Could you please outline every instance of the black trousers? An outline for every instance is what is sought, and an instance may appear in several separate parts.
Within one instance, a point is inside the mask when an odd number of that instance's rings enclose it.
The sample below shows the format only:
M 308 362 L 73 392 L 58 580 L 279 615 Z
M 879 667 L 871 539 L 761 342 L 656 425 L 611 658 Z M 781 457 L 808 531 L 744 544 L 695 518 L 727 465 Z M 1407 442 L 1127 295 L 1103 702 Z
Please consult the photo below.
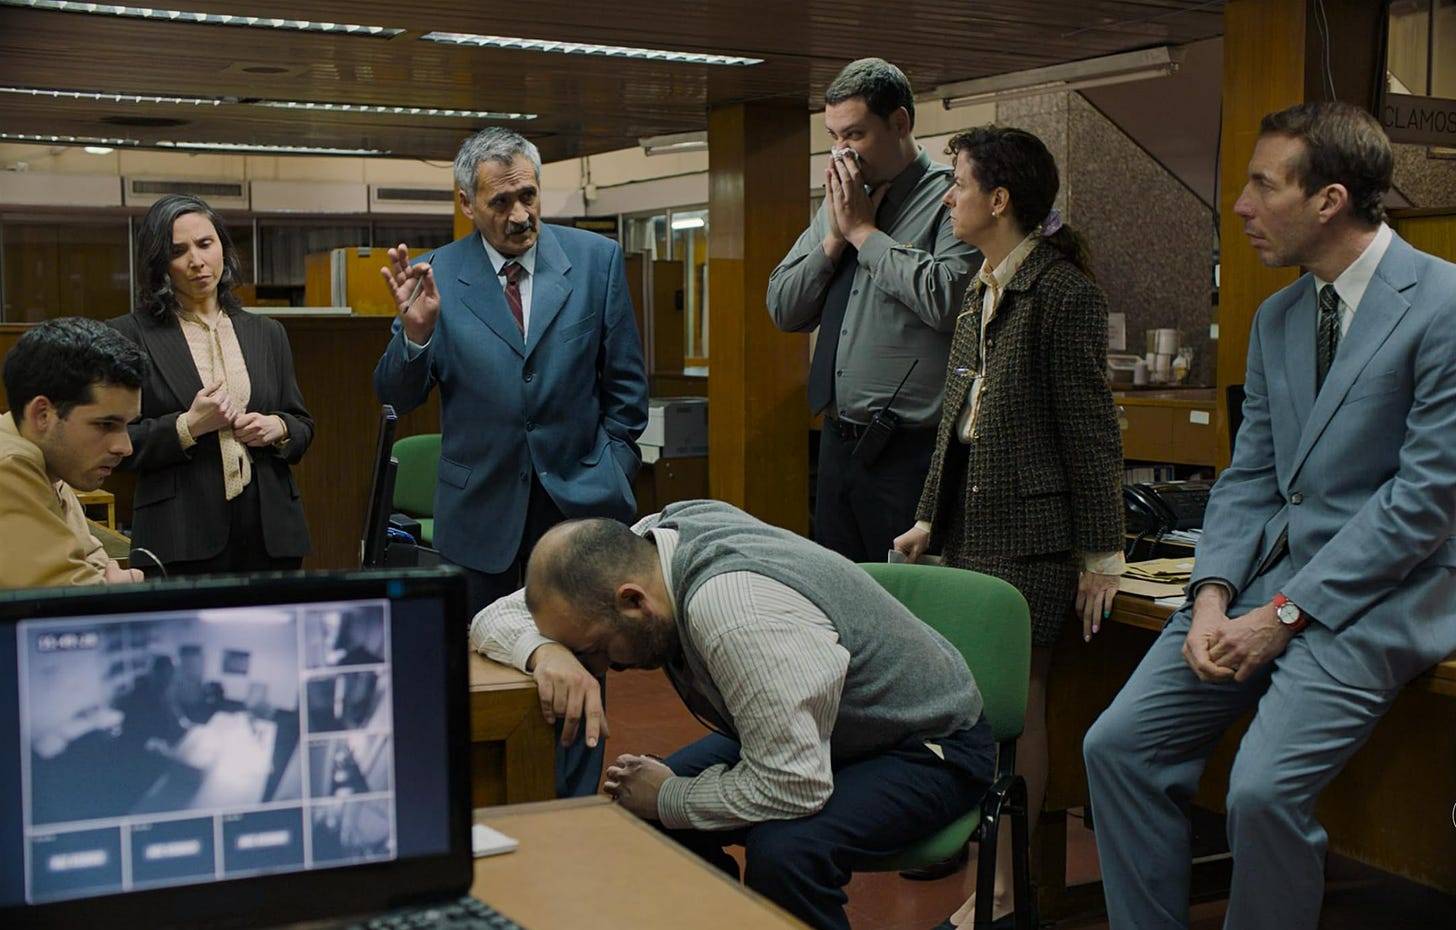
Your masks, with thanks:
M 484 572 L 464 566 L 458 566 L 467 576 L 468 618 L 472 619 L 482 609 L 497 600 L 518 590 L 524 583 L 524 573 L 531 552 L 542 536 L 553 526 L 566 518 L 544 488 L 533 470 L 526 522 L 516 559 L 504 571 L 497 573 Z M 606 741 L 600 739 L 596 748 L 586 747 L 583 729 L 572 745 L 563 747 L 559 742 L 563 723 L 557 721 L 556 771 L 557 793 L 559 797 L 589 796 L 596 792 L 603 767 Z M 606 697 L 604 679 L 599 679 L 604 707 Z
M 814 518 L 814 540 L 856 562 L 884 562 L 895 537 L 912 528 L 935 445 L 935 428 L 908 429 L 902 427 L 895 433 L 873 464 L 868 467 L 851 455 L 858 439 L 842 435 L 828 424 L 821 430 Z
M 470 618 L 496 600 L 512 593 L 523 586 L 525 569 L 531 552 L 542 536 L 553 526 L 566 518 L 552 499 L 533 470 L 526 519 L 516 558 L 502 571 L 495 574 L 458 565 L 467 576 L 467 605 Z
M 269 555 L 265 547 L 261 515 L 260 496 L 255 479 L 244 487 L 241 493 L 229 503 L 229 533 L 227 543 L 221 552 L 211 558 L 187 561 L 175 561 L 164 566 L 168 576 L 223 574 L 238 574 L 271 571 L 287 571 L 300 569 L 302 557 L 275 558 Z M 153 561 L 144 553 L 133 555 L 132 565 L 152 576 Z

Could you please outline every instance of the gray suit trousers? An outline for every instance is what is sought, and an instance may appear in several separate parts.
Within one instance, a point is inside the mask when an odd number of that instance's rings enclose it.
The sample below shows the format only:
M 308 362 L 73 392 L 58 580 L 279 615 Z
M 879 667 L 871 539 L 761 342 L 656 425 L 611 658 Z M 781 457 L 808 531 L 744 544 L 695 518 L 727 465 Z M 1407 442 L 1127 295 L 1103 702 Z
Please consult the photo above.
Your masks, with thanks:
M 1171 620 L 1115 700 L 1086 733 L 1084 751 L 1110 925 L 1113 930 L 1171 930 L 1188 926 L 1191 855 L 1186 806 L 1195 793 L 1208 756 L 1230 724 L 1252 706 L 1256 710 L 1230 772 L 1227 829 L 1234 867 L 1225 925 L 1230 930 L 1315 930 L 1323 897 L 1326 833 L 1313 814 L 1317 796 L 1367 738 L 1400 689 L 1361 689 L 1336 681 L 1314 660 L 1305 637 L 1296 635 L 1283 655 L 1242 683 L 1205 684 L 1197 678 L 1179 653 L 1191 621 L 1183 611 Z

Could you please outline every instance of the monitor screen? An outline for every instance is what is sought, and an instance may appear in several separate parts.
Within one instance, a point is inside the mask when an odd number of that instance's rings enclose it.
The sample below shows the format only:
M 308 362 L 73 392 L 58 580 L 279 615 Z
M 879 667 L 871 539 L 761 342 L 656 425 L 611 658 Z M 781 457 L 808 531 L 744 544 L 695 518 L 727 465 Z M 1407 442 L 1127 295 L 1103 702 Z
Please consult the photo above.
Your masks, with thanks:
M 384 404 L 381 409 L 378 437 L 372 468 L 372 476 L 361 544 L 361 567 L 368 568 L 384 565 L 389 518 L 392 508 L 396 465 L 392 452 L 397 417 L 392 406 Z
M 443 880 L 445 860 L 460 849 L 469 815 L 469 785 L 464 777 L 464 652 L 458 637 L 464 581 L 452 570 L 345 576 L 298 575 L 209 582 L 158 582 L 107 590 L 28 592 L 30 601 L 0 601 L 0 744 L 11 747 L 0 759 L 0 913 L 57 914 L 56 926 L 93 901 L 120 915 L 147 896 L 196 908 L 200 924 L 209 908 L 227 913 L 230 888 L 270 881 L 268 899 L 280 905 L 312 888 L 295 907 L 326 907 L 331 895 L 359 895 L 360 876 L 336 889 L 338 878 L 362 870 L 388 894 L 416 893 Z

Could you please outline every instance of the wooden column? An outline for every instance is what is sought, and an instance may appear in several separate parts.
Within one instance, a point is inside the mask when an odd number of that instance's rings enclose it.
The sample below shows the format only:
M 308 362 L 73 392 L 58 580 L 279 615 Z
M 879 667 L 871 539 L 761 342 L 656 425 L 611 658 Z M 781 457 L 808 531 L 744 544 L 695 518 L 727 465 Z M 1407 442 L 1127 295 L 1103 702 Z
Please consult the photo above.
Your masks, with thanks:
M 711 355 L 709 385 L 709 486 L 711 496 L 738 506 L 766 521 L 802 534 L 808 533 L 808 448 L 806 394 L 809 337 L 779 332 L 768 316 L 764 301 L 769 275 L 809 221 L 806 165 L 809 149 L 807 114 L 802 103 L 768 101 L 715 108 L 709 115 L 709 298 Z
M 1216 372 L 1218 461 L 1221 468 L 1229 461 L 1225 386 L 1244 382 L 1250 330 L 1255 310 L 1264 298 L 1296 279 L 1300 271 L 1292 268 L 1271 269 L 1264 267 L 1242 233 L 1243 221 L 1232 210 L 1247 179 L 1247 166 L 1257 141 L 1260 119 L 1266 114 L 1305 101 L 1331 99 L 1328 83 L 1333 80 L 1334 97 L 1365 107 L 1372 106 L 1378 68 L 1382 61 L 1376 37 L 1384 35 L 1379 5 L 1357 0 L 1330 0 L 1324 4 L 1330 47 L 1328 71 L 1324 62 L 1324 36 L 1307 0 L 1229 0 L 1225 8 L 1223 91 L 1219 176 L 1220 255 L 1219 330 Z

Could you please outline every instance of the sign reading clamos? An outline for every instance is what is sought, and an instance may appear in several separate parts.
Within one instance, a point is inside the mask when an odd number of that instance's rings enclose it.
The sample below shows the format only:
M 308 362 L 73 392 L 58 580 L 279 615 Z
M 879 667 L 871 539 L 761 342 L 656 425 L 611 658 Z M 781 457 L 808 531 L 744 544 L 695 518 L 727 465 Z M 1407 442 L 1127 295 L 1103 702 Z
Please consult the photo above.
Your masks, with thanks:
M 1393 94 L 1387 94 L 1381 107 L 1380 118 L 1392 142 L 1449 147 L 1456 147 L 1456 99 L 1449 99 Z

